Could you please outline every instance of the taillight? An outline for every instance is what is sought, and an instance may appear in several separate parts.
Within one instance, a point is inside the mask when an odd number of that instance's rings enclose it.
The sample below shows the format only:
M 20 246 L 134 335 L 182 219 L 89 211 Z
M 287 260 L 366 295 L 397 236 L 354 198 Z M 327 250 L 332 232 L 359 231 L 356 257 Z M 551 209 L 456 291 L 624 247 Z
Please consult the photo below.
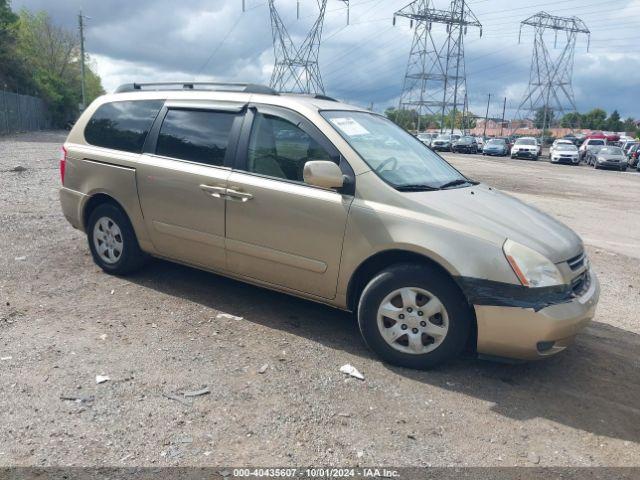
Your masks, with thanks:
M 67 150 L 64 146 L 62 147 L 61 148 L 60 167 L 60 171 L 61 181 L 64 186 L 65 173 L 66 169 L 67 155 L 68 154 Z

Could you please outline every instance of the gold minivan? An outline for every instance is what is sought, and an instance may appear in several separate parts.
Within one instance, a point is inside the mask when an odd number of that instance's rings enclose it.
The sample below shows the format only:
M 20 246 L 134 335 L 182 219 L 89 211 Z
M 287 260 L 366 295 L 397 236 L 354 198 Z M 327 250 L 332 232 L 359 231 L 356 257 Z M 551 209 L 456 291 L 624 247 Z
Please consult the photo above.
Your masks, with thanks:
M 528 360 L 546 357 L 562 351 L 594 315 L 600 289 L 580 239 L 572 230 L 540 211 L 486 185 L 467 178 L 415 138 L 380 115 L 321 96 L 281 94 L 262 86 L 247 84 L 129 84 L 92 102 L 72 129 L 63 148 L 61 202 L 64 215 L 74 227 L 86 232 L 94 261 L 108 274 L 125 275 L 141 267 L 149 256 L 171 260 L 354 312 L 366 344 L 387 362 L 414 368 L 429 368 L 468 350 L 486 357 Z

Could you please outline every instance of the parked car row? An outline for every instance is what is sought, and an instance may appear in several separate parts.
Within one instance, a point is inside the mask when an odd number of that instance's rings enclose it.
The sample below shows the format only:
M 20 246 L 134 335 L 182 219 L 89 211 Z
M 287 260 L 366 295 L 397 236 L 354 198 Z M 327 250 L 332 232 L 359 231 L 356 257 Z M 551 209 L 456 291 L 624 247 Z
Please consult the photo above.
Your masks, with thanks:
M 579 165 L 582 161 L 595 168 L 614 168 L 624 171 L 629 167 L 636 168 L 640 171 L 640 140 L 626 139 L 616 142 L 610 141 L 603 135 L 586 136 L 568 135 L 554 141 L 549 150 L 549 159 L 551 163 L 558 164 Z M 420 133 L 416 137 L 434 151 L 448 151 L 456 153 L 469 153 L 476 154 L 481 152 L 485 156 L 510 156 L 514 159 L 521 158 L 536 160 L 542 156 L 542 146 L 537 138 L 531 137 L 516 138 L 513 142 L 511 137 L 485 138 L 468 135 L 428 133 Z

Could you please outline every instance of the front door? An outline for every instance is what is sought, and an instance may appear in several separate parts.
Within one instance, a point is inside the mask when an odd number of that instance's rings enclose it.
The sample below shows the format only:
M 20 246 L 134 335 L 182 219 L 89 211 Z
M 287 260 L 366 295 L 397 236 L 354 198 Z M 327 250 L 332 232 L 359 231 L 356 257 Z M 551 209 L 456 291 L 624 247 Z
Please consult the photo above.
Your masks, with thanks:
M 330 160 L 340 163 L 340 155 L 326 138 L 309 122 L 291 111 L 272 107 L 250 108 L 246 116 L 237 157 L 238 163 L 228 180 L 226 234 L 228 268 L 234 273 L 327 299 L 335 297 L 337 279 L 348 212 L 353 198 L 352 194 L 310 186 L 303 182 L 303 165 L 310 160 Z M 350 168 L 342 162 L 341 169 Z
M 159 254 L 166 257 L 203 267 L 222 270 L 226 268 L 225 245 L 225 192 L 231 171 L 230 166 L 235 151 L 234 130 L 238 131 L 242 121 L 240 106 L 232 106 L 227 109 L 188 108 L 185 104 L 173 109 L 169 103 L 160 116 L 153 135 L 154 147 L 142 157 L 142 163 L 136 172 L 140 199 L 145 222 L 153 244 Z

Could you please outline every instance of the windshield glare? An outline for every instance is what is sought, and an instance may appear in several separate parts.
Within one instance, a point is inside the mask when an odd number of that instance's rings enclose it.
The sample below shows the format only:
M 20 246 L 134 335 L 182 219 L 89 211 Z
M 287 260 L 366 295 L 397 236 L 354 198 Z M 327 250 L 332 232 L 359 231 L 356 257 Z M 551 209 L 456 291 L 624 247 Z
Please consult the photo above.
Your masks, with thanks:
M 535 145 L 536 143 L 536 141 L 532 139 L 517 139 L 515 143 L 519 145 Z
M 577 151 L 577 147 L 575 145 L 567 144 L 558 144 L 556 147 L 557 150 L 568 151 Z
M 615 155 L 623 155 L 621 148 L 617 147 L 605 147 L 599 150 L 600 154 Z
M 464 144 L 471 144 L 473 141 L 474 140 L 473 137 L 463 137 L 457 142 Z
M 503 145 L 505 144 L 505 140 L 501 139 L 492 139 L 488 141 L 489 146 L 490 145 Z
M 320 113 L 361 157 L 374 172 L 385 181 L 395 187 L 422 185 L 435 188 L 456 180 L 466 181 L 465 177 L 414 137 L 388 119 L 375 114 L 351 111 L 324 111 Z
M 450 135 L 446 134 L 439 134 L 436 139 L 439 140 L 444 140 L 449 141 L 451 139 Z

